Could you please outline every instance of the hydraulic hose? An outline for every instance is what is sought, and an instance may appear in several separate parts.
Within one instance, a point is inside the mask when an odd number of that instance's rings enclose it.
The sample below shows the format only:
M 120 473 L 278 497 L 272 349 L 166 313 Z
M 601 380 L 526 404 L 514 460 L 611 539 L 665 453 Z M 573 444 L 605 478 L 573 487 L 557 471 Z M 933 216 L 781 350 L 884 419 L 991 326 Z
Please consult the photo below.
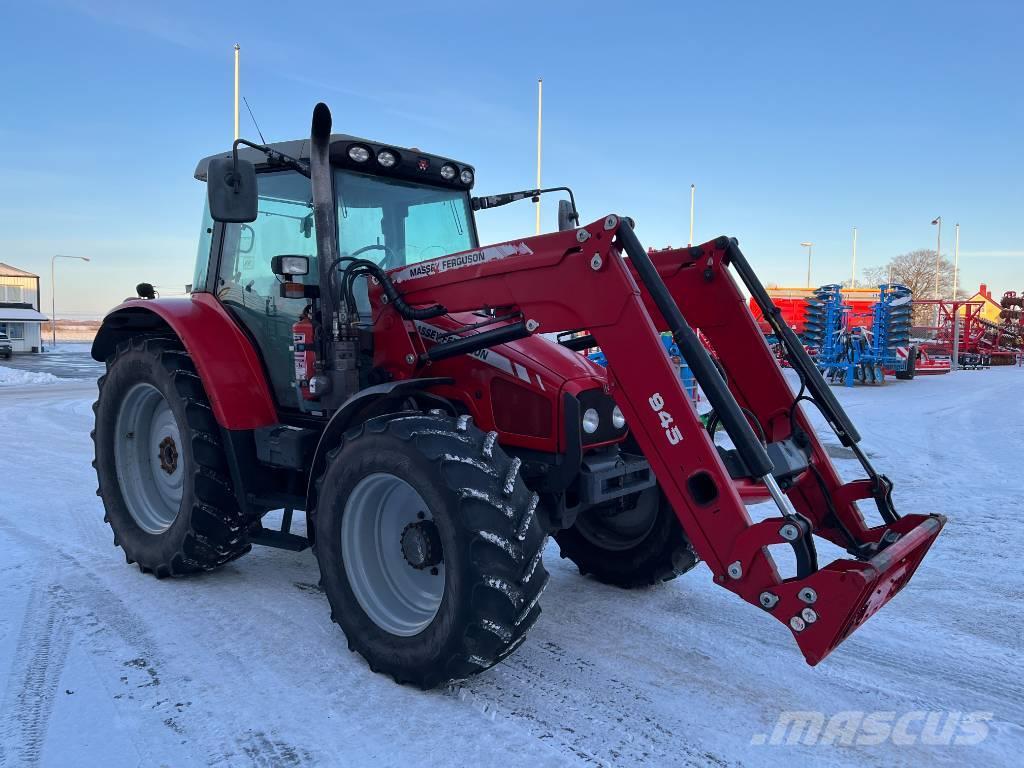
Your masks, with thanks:
M 355 260 L 346 269 L 346 276 L 343 282 L 343 288 L 347 301 L 352 302 L 351 286 L 355 278 L 361 274 L 371 275 L 380 282 L 386 298 L 403 318 L 411 320 L 425 320 L 447 314 L 448 310 L 440 304 L 423 308 L 414 308 L 405 301 L 383 269 L 373 262 L 368 260 Z

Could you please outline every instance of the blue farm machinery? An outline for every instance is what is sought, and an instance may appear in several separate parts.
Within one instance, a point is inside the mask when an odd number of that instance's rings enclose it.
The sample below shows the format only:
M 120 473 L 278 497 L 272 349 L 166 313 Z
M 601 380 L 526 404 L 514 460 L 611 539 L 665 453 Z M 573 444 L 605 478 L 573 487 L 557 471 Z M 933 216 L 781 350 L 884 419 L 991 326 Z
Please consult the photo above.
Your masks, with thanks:
M 830 284 L 819 287 L 807 300 L 804 343 L 817 351 L 815 361 L 825 377 L 832 382 L 852 386 L 856 383 L 876 384 L 884 381 L 886 372 L 893 372 L 898 379 L 912 379 L 914 374 L 916 350 L 910 343 L 912 295 L 908 287 L 898 284 L 883 284 L 879 286 L 879 293 L 866 322 L 859 322 L 851 307 L 844 303 L 841 286 Z

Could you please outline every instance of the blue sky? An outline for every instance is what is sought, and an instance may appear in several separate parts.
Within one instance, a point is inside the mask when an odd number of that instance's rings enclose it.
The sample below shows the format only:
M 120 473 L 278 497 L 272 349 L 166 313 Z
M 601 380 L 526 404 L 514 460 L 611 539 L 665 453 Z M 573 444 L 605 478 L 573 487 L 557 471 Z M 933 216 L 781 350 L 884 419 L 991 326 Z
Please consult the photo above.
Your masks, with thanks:
M 821 2 L 533 3 L 233 3 L 55 0 L 8 6 L 0 33 L 0 67 L 6 76 L 0 130 L 6 152 L 0 176 L 0 259 L 47 276 L 52 253 L 89 256 L 92 263 L 59 262 L 58 315 L 98 316 L 146 279 L 173 293 L 191 279 L 204 186 L 191 177 L 198 158 L 228 148 L 232 135 L 232 45 L 242 44 L 242 94 L 247 97 L 268 141 L 306 136 L 313 104 L 324 99 L 333 109 L 336 130 L 449 155 L 477 165 L 479 194 L 531 187 L 535 171 L 536 78 L 544 77 L 544 183 L 573 186 L 585 222 L 613 211 L 633 216 L 646 245 L 686 244 L 690 183 L 697 184 L 696 241 L 723 234 L 735 235 L 766 283 L 802 284 L 807 266 L 802 240 L 815 241 L 814 284 L 848 278 L 852 226 L 858 226 L 858 266 L 872 266 L 914 248 L 935 248 L 934 216 L 943 215 L 943 252 L 952 252 L 954 222 L 961 223 L 961 284 L 968 289 L 985 280 L 995 291 L 1024 290 L 1024 95 L 1020 40 L 1024 39 L 1024 5 L 1017 2 Z M 480 214 L 481 237 L 492 242 L 533 232 L 533 206 L 521 204 Z M 554 229 L 554 198 L 544 208 L 544 229 Z M 243 136 L 258 138 L 243 108 Z

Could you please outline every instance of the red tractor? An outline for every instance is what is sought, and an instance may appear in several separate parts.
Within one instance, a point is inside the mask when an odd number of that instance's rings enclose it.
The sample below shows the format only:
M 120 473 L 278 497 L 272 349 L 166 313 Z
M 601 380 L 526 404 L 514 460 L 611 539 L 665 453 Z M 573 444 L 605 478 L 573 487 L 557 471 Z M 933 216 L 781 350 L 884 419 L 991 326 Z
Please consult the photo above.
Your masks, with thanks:
M 542 559 L 548 534 L 583 573 L 624 588 L 668 580 L 705 560 L 716 582 L 785 624 L 810 664 L 817 663 L 906 584 L 946 521 L 939 515 L 899 515 L 892 506 L 890 480 L 876 472 L 858 445 L 859 435 L 731 239 L 723 237 L 696 247 L 647 254 L 628 219 L 613 214 L 581 227 L 572 196 L 560 202 L 559 232 L 480 247 L 473 212 L 554 190 L 473 197 L 474 167 L 450 158 L 332 133 L 330 111 L 321 103 L 313 112 L 311 139 L 263 146 L 239 139 L 230 153 L 201 160 L 195 175 L 209 188 L 191 297 L 155 300 L 146 288 L 106 316 L 91 353 L 107 364 L 95 409 L 95 465 L 107 519 L 128 560 L 159 578 L 213 569 L 246 554 L 254 543 L 315 552 L 332 617 L 371 668 L 426 688 L 488 669 L 516 649 L 536 620 L 548 578 Z M 801 401 L 814 404 L 866 470 L 864 479 L 843 483 L 801 409 Z M 658 336 L 669 330 L 715 411 L 704 428 Z M 781 342 L 802 386 L 794 396 L 728 268 L 745 283 Z M 780 543 L 793 547 L 797 572 L 783 578 L 767 548 Z M 851 555 L 823 567 L 817 563 L 815 535 L 836 543 Z M 778 514 L 754 523 L 744 504 L 773 501 Z M 882 522 L 869 526 L 855 503 L 873 499 Z M 577 352 L 596 345 L 607 355 L 604 369 Z M 306 536 L 290 532 L 295 510 L 306 513 Z M 273 510 L 284 510 L 279 531 L 260 522 Z M 730 448 L 714 442 L 719 425 L 730 437 Z M 711 357 L 694 331 L 699 328 L 716 353 Z

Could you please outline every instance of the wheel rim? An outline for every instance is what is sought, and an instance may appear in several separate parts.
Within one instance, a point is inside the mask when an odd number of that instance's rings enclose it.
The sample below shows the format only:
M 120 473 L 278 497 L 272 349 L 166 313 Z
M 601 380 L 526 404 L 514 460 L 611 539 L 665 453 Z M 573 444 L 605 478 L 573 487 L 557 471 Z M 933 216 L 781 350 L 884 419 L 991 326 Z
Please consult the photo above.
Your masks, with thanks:
M 574 526 L 584 538 L 605 550 L 619 551 L 633 548 L 646 538 L 655 525 L 659 512 L 660 493 L 656 487 L 640 492 L 633 509 L 618 510 L 597 508 L 586 511 L 577 518 Z
M 394 635 L 408 637 L 423 631 L 434 619 L 442 601 L 445 584 L 445 566 L 443 561 L 431 567 L 417 569 L 407 560 L 402 547 L 403 532 L 411 525 L 434 523 L 430 511 L 418 492 L 403 479 L 388 473 L 375 473 L 360 479 L 346 500 L 341 527 L 341 545 L 346 576 L 356 598 L 368 617 L 380 628 Z
M 116 472 L 124 501 L 133 519 L 142 530 L 151 534 L 160 534 L 169 529 L 177 517 L 183 493 L 184 461 L 179 425 L 165 398 L 153 385 L 140 383 L 133 386 L 122 400 L 116 422 L 114 447 Z

